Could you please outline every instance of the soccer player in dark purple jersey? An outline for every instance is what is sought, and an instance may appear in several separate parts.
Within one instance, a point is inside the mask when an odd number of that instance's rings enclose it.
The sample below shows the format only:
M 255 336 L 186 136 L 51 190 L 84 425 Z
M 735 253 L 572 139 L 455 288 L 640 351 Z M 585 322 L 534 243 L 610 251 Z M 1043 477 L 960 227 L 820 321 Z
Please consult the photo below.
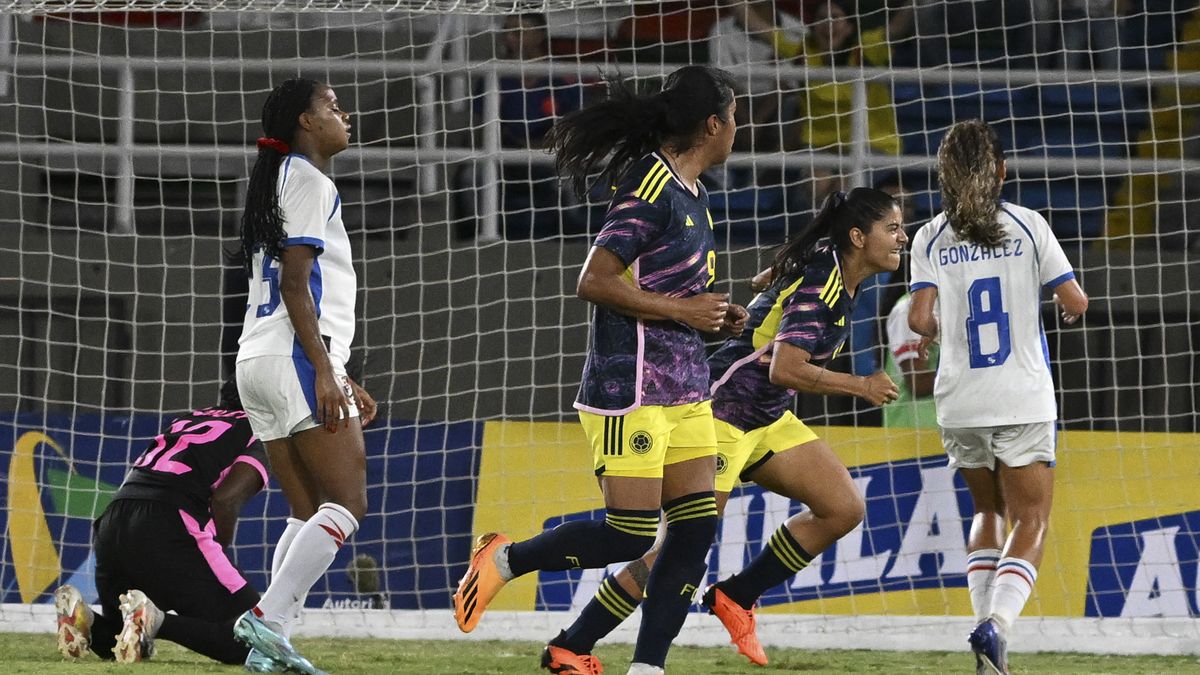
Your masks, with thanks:
M 520 543 L 493 532 L 480 536 L 455 597 L 455 615 L 461 630 L 472 631 L 492 598 L 508 580 L 533 571 L 599 567 L 640 557 L 655 541 L 661 508 L 668 520 L 661 556 L 664 560 L 648 581 L 651 589 L 630 672 L 661 672 L 670 644 L 681 628 L 693 595 L 704 574 L 706 554 L 716 531 L 717 515 L 713 486 L 717 460 L 703 336 L 727 329 L 740 333 L 746 317 L 745 308 L 729 303 L 727 295 L 710 291 L 717 272 L 712 219 L 700 174 L 728 158 L 736 131 L 733 79 L 721 69 L 689 65 L 670 74 L 659 93 L 640 96 L 622 82 L 610 82 L 610 98 L 564 117 L 550 132 L 546 144 L 555 153 L 560 173 L 570 176 L 582 196 L 595 174 L 614 190 L 605 222 L 579 276 L 577 294 L 594 305 L 589 350 L 576 407 L 594 453 L 593 470 L 599 479 L 607 510 L 604 521 L 571 522 Z M 555 657 L 548 649 L 543 662 Z
M 710 358 L 712 399 L 719 456 L 715 485 L 717 510 L 722 513 L 730 492 L 741 479 L 807 505 L 809 509 L 788 519 L 745 570 L 708 588 L 701 603 L 722 621 L 740 652 L 761 666 L 768 660 L 755 634 L 754 603 L 763 592 L 793 576 L 825 548 L 861 523 L 866 505 L 847 470 L 828 445 L 791 412 L 795 393 L 855 395 L 877 406 L 896 399 L 899 390 L 882 370 L 866 378 L 829 371 L 822 366 L 840 352 L 848 336 L 855 292 L 862 281 L 873 274 L 897 269 L 906 240 L 896 200 L 882 191 L 862 188 L 829 197 L 812 223 L 780 250 L 771 269 L 754 278 L 762 291 L 751 303 L 746 332 L 730 339 Z M 589 655 L 596 642 L 617 627 L 641 603 L 648 577 L 663 564 L 654 562 L 660 552 L 653 550 L 603 581 L 599 590 L 571 627 L 553 641 L 564 664 L 573 656 Z
M 155 638 L 166 639 L 226 664 L 243 664 L 250 650 L 233 639 L 233 621 L 260 598 L 222 548 L 231 542 L 242 505 L 267 485 L 265 450 L 252 431 L 238 396 L 236 383 L 231 380 L 222 388 L 220 404 L 176 418 L 136 460 L 109 506 L 94 524 L 95 578 L 101 612 L 92 612 L 76 588 L 66 584 L 55 591 L 59 651 L 69 658 L 79 658 L 90 650 L 102 658 L 129 664 L 153 657 Z

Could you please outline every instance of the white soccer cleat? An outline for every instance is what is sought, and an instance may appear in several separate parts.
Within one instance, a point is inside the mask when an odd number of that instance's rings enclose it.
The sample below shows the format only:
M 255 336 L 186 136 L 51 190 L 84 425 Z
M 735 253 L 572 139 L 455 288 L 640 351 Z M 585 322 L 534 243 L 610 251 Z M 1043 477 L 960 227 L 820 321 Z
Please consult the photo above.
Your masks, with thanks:
M 57 644 L 59 652 L 66 658 L 77 660 L 87 654 L 90 646 L 91 628 L 94 618 L 93 611 L 84 601 L 78 589 L 66 583 L 54 591 L 54 595 L 57 620 Z
M 113 650 L 117 663 L 135 663 L 152 658 L 155 652 L 154 638 L 162 624 L 164 615 L 144 593 L 138 590 L 132 589 L 119 596 L 123 622 L 123 626 Z
M 665 669 L 648 664 L 635 662 L 631 664 L 630 668 L 628 671 L 627 675 L 665 675 Z

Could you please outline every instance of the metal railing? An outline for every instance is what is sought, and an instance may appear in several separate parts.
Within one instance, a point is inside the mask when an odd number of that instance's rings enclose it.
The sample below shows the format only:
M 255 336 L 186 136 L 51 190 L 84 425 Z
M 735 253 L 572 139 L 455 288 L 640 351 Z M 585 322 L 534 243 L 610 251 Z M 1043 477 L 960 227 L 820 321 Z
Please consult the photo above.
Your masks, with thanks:
M 115 144 L 17 140 L 0 143 L 0 160 L 35 161 L 70 159 L 73 167 L 110 169 L 115 161 L 116 197 L 113 233 L 133 232 L 134 177 L 177 164 L 191 171 L 210 167 L 213 174 L 230 175 L 244 172 L 256 151 L 249 145 L 140 144 L 134 136 L 136 86 L 139 78 L 156 72 L 239 72 L 322 73 L 331 83 L 357 76 L 414 78 L 418 108 L 417 135 L 415 147 L 351 148 L 339 155 L 339 164 L 349 163 L 367 171 L 393 169 L 397 162 L 413 164 L 419 171 L 418 188 L 423 195 L 437 192 L 439 167 L 467 161 L 481 165 L 480 238 L 499 238 L 499 166 L 506 163 L 549 164 L 554 158 L 535 150 L 501 148 L 499 105 L 501 76 L 579 76 L 580 63 L 443 60 L 440 55 L 423 60 L 267 59 L 205 59 L 32 55 L 0 56 L 0 71 L 40 74 L 81 68 L 118 73 L 119 86 L 117 140 Z M 927 155 L 883 155 L 873 153 L 868 142 L 867 84 L 873 82 L 963 86 L 974 85 L 981 89 L 1036 85 L 1075 84 L 1200 87 L 1200 73 L 1142 71 L 990 70 L 971 67 L 950 67 L 933 69 L 848 67 L 818 68 L 779 65 L 738 68 L 738 74 L 756 78 L 843 83 L 853 85 L 851 122 L 852 140 L 847 155 L 808 151 L 733 154 L 726 164 L 767 168 L 808 167 L 843 170 L 851 184 L 858 184 L 871 169 L 932 168 L 936 159 Z M 483 82 L 483 122 L 480 148 L 439 145 L 438 101 L 435 77 L 477 78 Z M 1021 172 L 1051 174 L 1089 173 L 1109 176 L 1139 173 L 1200 172 L 1200 161 L 1186 158 L 1072 157 L 1017 155 L 1010 159 L 1010 168 Z M 665 76 L 678 66 L 633 64 L 621 64 L 621 75 L 639 79 Z

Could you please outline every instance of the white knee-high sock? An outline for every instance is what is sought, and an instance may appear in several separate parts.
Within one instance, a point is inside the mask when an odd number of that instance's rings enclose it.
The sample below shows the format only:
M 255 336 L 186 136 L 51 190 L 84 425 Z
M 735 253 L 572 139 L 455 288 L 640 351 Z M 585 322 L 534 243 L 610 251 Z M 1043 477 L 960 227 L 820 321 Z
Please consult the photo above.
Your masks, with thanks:
M 290 516 L 287 520 L 287 525 L 278 542 L 272 558 L 271 575 L 272 584 L 278 576 L 284 560 L 294 539 L 306 522 Z M 298 617 L 299 610 L 302 606 L 307 593 L 305 593 L 294 608 L 289 619 L 285 621 L 281 627 L 281 632 L 285 637 L 289 637 Z
M 305 521 L 292 517 L 288 517 L 286 521 L 286 526 L 278 541 L 272 557 L 271 570 L 271 582 L 277 577 L 288 550 L 297 534 L 305 523 Z
M 315 583 L 327 570 L 342 545 L 359 528 L 356 519 L 342 506 L 331 502 L 320 505 L 315 515 L 302 526 L 292 541 L 277 574 L 272 579 L 271 584 L 258 603 L 256 614 L 273 627 L 280 628 L 289 620 L 294 608 L 304 597 Z
M 1000 560 L 997 568 L 992 590 L 990 617 L 996 619 L 1003 630 L 1007 631 L 1021 612 L 1031 594 L 1037 575 L 1037 569 L 1029 562 L 1015 557 L 1005 557 Z
M 967 554 L 967 582 L 976 623 L 983 621 L 989 615 L 991 589 L 1000 557 L 1000 549 L 980 549 Z

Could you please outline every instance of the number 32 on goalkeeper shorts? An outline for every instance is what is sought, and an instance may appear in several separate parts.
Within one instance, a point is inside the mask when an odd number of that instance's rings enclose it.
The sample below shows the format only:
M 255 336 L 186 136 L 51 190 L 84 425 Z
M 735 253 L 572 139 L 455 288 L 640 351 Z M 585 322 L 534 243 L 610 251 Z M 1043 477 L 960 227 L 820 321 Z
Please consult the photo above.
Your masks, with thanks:
M 716 271 L 716 252 L 710 249 L 707 253 L 707 262 L 708 280 L 706 284 L 706 288 L 711 288 L 715 281 Z
M 988 277 L 975 280 L 968 290 L 968 305 L 970 313 L 966 322 L 970 368 L 977 369 L 999 366 L 1006 362 L 1011 353 L 1010 329 L 1009 314 L 1003 310 L 1000 277 Z M 995 335 L 995 341 L 989 341 L 989 347 L 995 346 L 986 353 L 983 350 L 983 336 L 990 333 Z

